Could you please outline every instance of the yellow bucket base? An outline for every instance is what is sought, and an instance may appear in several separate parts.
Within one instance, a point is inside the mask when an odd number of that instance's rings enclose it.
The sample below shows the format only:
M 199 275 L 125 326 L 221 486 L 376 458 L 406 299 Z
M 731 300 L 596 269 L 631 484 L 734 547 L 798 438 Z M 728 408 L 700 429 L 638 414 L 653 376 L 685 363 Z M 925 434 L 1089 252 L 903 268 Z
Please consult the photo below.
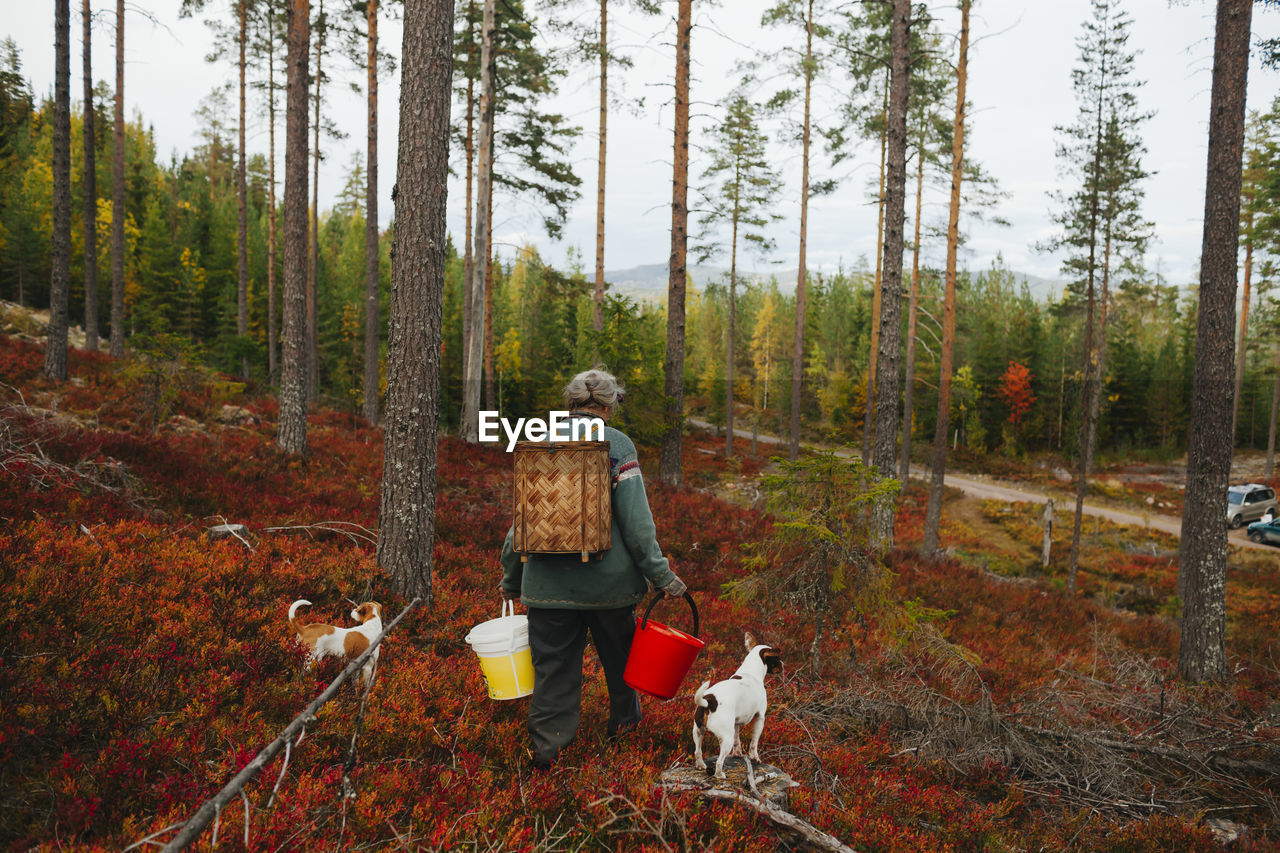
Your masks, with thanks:
M 522 698 L 531 694 L 533 689 L 534 675 L 530 649 L 527 647 L 509 654 L 495 657 L 479 656 L 481 668 L 487 682 L 489 697 L 496 700 L 506 700 Z

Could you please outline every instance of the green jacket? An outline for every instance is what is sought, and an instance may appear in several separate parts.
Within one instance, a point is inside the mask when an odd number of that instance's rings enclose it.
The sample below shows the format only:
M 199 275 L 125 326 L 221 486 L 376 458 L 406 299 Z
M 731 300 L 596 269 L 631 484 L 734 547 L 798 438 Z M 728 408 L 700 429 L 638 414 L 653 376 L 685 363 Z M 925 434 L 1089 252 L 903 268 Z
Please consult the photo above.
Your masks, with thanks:
M 583 563 L 578 555 L 530 555 L 525 563 L 512 548 L 513 534 L 509 529 L 501 555 L 503 571 L 502 589 L 509 594 L 519 594 L 526 607 L 561 609 L 612 609 L 639 603 L 651 586 L 660 589 L 676 579 L 656 540 L 656 531 L 639 468 L 635 446 L 625 434 L 605 425 L 604 437 L 609 442 L 612 484 L 612 547 L 600 559 Z

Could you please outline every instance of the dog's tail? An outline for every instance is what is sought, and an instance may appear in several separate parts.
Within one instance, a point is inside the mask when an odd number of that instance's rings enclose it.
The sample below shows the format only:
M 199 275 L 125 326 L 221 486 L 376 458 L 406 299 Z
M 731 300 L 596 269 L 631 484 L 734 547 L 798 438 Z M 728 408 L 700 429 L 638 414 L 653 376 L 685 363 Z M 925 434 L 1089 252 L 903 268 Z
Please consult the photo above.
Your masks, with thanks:
M 301 628 L 306 626 L 301 625 L 296 619 L 296 614 L 299 607 L 304 606 L 310 606 L 311 602 L 304 599 L 300 599 L 293 602 L 290 606 L 288 613 L 288 621 L 291 626 L 296 632 L 301 633 Z
M 714 695 L 708 692 L 711 683 L 709 680 L 703 682 L 697 690 L 694 697 L 695 707 L 695 726 L 700 729 L 704 729 L 707 715 L 715 711 L 718 706 L 718 700 Z

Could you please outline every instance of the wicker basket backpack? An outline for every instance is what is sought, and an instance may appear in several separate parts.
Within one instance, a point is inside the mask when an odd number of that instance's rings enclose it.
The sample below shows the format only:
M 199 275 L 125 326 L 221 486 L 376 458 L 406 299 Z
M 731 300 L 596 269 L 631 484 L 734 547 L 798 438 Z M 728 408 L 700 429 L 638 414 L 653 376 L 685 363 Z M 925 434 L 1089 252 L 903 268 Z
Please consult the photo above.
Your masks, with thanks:
M 579 554 L 583 562 L 599 557 L 612 546 L 611 527 L 612 516 L 611 471 L 608 441 L 573 441 L 569 442 L 518 442 L 514 449 L 514 497 L 513 548 L 525 562 L 530 554 Z

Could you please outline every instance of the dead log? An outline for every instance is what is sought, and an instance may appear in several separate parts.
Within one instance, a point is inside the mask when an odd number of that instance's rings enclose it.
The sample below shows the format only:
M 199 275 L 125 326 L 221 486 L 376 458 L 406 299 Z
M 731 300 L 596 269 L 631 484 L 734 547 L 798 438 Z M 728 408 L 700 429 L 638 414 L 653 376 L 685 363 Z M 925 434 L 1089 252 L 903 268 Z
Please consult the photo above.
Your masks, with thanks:
M 807 822 L 764 799 L 724 786 L 718 787 L 707 782 L 699 783 L 669 782 L 663 781 L 659 787 L 672 792 L 690 792 L 697 795 L 744 805 L 762 815 L 778 826 L 799 837 L 806 847 L 834 853 L 855 853 L 854 849 L 845 845 L 838 839 L 818 829 Z M 764 771 L 770 765 L 760 765 L 755 771 Z M 664 781 L 672 771 L 663 774 Z M 705 776 L 706 772 L 693 770 Z

